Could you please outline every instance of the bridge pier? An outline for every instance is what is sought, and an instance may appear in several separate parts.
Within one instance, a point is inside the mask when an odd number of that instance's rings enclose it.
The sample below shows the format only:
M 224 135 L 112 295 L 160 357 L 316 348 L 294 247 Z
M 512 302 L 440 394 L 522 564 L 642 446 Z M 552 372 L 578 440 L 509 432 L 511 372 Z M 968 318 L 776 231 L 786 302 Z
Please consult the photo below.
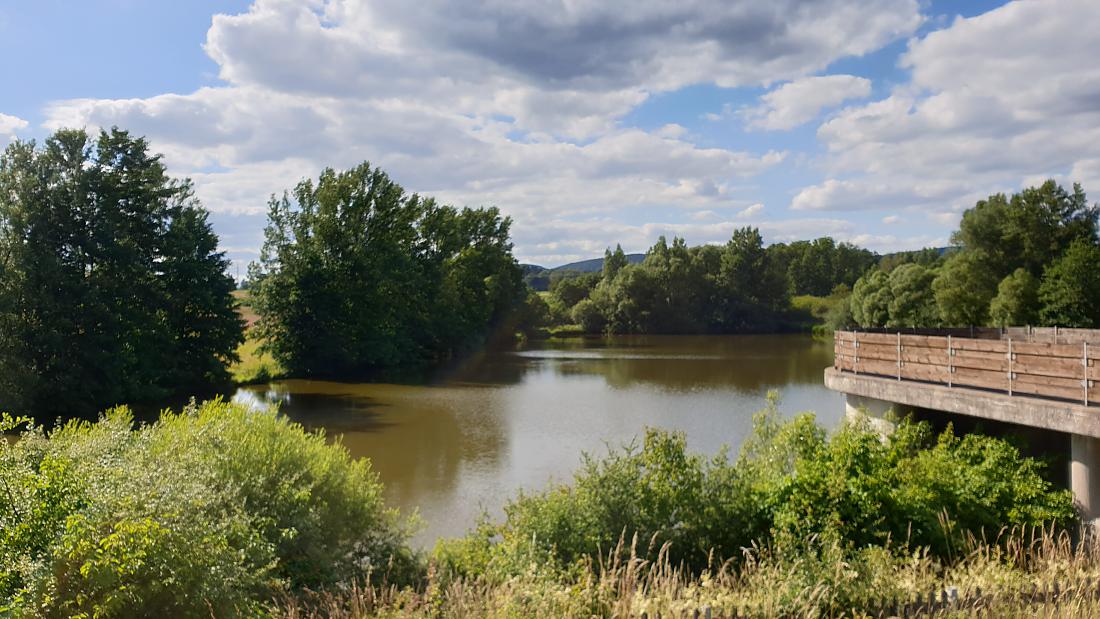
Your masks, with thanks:
M 1100 516 L 1100 439 L 1094 437 L 1077 434 L 1071 434 L 1070 485 L 1071 491 L 1085 521 L 1095 523 Z
M 884 436 L 893 432 L 899 420 L 912 411 L 912 408 L 897 403 L 848 392 L 845 396 L 845 417 L 850 421 L 861 419 L 866 420 L 875 431 Z

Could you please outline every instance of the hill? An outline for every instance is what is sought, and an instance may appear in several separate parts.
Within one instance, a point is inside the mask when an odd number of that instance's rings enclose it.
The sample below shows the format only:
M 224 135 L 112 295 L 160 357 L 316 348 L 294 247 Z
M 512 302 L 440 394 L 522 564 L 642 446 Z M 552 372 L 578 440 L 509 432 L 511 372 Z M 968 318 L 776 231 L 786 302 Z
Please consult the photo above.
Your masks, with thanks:
M 540 291 L 548 290 L 550 277 L 554 273 L 589 273 L 600 272 L 603 268 L 604 258 L 600 257 L 571 263 L 555 267 L 548 268 L 543 266 L 530 264 L 521 264 L 524 274 L 525 281 L 535 290 Z M 635 253 L 626 255 L 629 264 L 641 263 L 645 257 L 645 253 Z

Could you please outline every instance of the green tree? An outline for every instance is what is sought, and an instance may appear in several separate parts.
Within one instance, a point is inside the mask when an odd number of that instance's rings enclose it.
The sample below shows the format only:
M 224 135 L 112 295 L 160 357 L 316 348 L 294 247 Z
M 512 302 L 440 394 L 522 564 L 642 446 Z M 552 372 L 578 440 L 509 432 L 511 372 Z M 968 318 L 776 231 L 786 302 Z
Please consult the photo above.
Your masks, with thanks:
M 316 181 L 304 180 L 292 192 L 269 202 L 268 224 L 253 293 L 260 334 L 277 360 L 292 373 L 304 375 L 362 375 L 391 369 L 424 367 L 482 344 L 495 333 L 508 338 L 512 314 L 524 309 L 527 291 L 509 239 L 510 221 L 493 208 L 459 210 L 416 195 L 408 195 L 381 170 L 365 163 L 341 173 L 327 168 Z
M 975 249 L 956 253 L 946 261 L 932 285 L 941 320 L 948 326 L 978 326 L 987 324 L 991 302 L 996 293 L 996 283 L 998 279 L 995 272 L 990 268 L 988 258 Z
M 1044 268 L 1064 253 L 1074 240 L 1081 239 L 1095 243 L 1097 239 L 1097 220 L 1100 210 L 1097 206 L 1088 206 L 1085 194 L 1080 185 L 1075 184 L 1071 193 L 1052 180 L 1048 180 L 1042 186 L 1025 189 L 1009 198 L 1002 194 L 992 195 L 965 212 L 953 240 L 965 250 L 977 252 L 997 281 L 1023 267 L 1036 277 L 1041 276 Z
M 1021 267 L 1000 282 L 997 294 L 992 301 L 990 307 L 990 317 L 994 325 L 1001 327 L 1028 325 L 1035 324 L 1038 316 L 1039 302 L 1038 296 L 1039 282 L 1030 272 Z
M 939 324 L 939 313 L 932 290 L 932 283 L 936 276 L 935 271 L 914 263 L 910 263 L 898 267 L 889 273 L 888 284 L 891 296 L 888 302 L 888 320 L 886 326 L 893 327 L 933 327 Z
M 849 302 L 852 320 L 857 324 L 865 328 L 885 326 L 889 319 L 889 307 L 891 296 L 889 276 L 882 271 L 875 270 L 869 272 L 857 281 L 851 295 Z
M 1038 292 L 1042 304 L 1041 319 L 1044 325 L 1089 328 L 1100 327 L 1100 247 L 1083 239 L 1077 239 L 1063 257 L 1053 263 L 1045 273 Z
M 171 394 L 209 388 L 229 381 L 226 369 L 243 337 L 243 327 L 230 294 L 234 284 L 226 272 L 227 263 L 189 182 L 168 178 L 159 156 L 149 153 L 147 143 L 115 128 L 92 139 L 84 130 L 60 130 L 38 147 L 34 142 L 15 142 L 0 157 L 0 327 L 0 367 L 3 371 L 0 407 L 45 416 L 91 414 L 116 403 L 157 401 Z
M 602 272 L 603 279 L 608 280 L 612 280 L 628 263 L 627 257 L 618 243 L 613 253 L 610 249 L 605 250 L 605 254 Z

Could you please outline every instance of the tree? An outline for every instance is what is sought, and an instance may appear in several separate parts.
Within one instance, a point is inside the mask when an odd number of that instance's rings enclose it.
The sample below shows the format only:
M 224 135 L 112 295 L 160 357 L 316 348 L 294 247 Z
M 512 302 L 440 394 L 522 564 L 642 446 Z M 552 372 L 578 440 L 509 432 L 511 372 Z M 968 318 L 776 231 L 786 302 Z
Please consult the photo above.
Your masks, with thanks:
M 935 271 L 914 263 L 910 263 L 898 267 L 889 273 L 888 284 L 891 293 L 888 305 L 889 318 L 885 326 L 891 327 L 932 327 L 939 324 L 939 313 L 932 290 L 932 283 L 936 276 Z
M 614 252 L 609 249 L 605 250 L 605 257 L 603 265 L 602 274 L 603 279 L 608 280 L 613 280 L 620 270 L 628 264 L 628 260 L 620 245 L 617 243 Z
M 1100 210 L 1097 206 L 1089 206 L 1081 185 L 1075 184 L 1071 193 L 1052 180 L 1048 180 L 1042 186 L 1025 189 L 1009 198 L 1002 194 L 992 195 L 965 212 L 953 240 L 966 251 L 977 251 L 998 281 L 1019 268 L 1024 268 L 1037 277 L 1041 276 L 1044 268 L 1063 254 L 1075 240 L 1080 239 L 1095 243 L 1097 239 L 1097 220 Z
M 987 324 L 991 301 L 996 293 L 997 276 L 989 266 L 989 260 L 982 252 L 974 250 L 957 253 L 947 260 L 932 284 L 941 319 L 946 326 L 967 326 Z
M 1038 316 L 1039 302 L 1038 296 L 1039 282 L 1030 272 L 1021 267 L 1005 278 L 999 283 L 997 295 L 992 301 L 990 307 L 990 318 L 995 326 L 1003 327 L 1035 324 Z
M 1042 304 L 1041 319 L 1044 325 L 1089 328 L 1100 327 L 1100 247 L 1083 239 L 1077 239 L 1063 256 L 1047 269 L 1039 289 L 1039 296 Z
M 413 194 L 409 196 L 381 170 L 364 163 L 346 171 L 324 170 L 316 182 L 304 179 L 291 193 L 269 201 L 268 224 L 254 291 L 254 304 L 260 316 L 258 327 L 268 349 L 289 371 L 302 375 L 364 375 L 393 369 L 426 367 L 482 344 L 496 332 L 507 338 L 512 314 L 524 309 L 527 291 L 509 239 L 510 221 L 495 208 L 459 210 Z
M 84 130 L 62 130 L 47 139 L 41 149 L 33 142 L 14 142 L 0 158 L 0 335 L 0 408 L 43 416 L 92 414 L 117 403 L 158 401 L 170 395 L 210 389 L 229 380 L 226 368 L 243 338 L 243 326 L 234 308 L 226 260 L 188 181 L 171 180 L 158 156 L 149 153 L 147 143 L 115 128 L 92 139 Z
M 850 298 L 851 318 L 862 327 L 868 328 L 885 326 L 889 318 L 889 307 L 891 296 L 889 277 L 886 273 L 878 270 L 869 272 L 857 281 Z

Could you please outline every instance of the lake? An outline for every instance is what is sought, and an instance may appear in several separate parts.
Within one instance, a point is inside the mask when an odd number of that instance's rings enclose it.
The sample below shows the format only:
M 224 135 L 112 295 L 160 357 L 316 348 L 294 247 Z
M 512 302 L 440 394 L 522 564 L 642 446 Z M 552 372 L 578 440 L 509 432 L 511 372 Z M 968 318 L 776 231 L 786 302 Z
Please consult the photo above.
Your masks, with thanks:
M 485 509 L 500 518 L 502 504 L 519 489 L 538 490 L 552 480 L 567 482 L 585 452 L 597 454 L 642 436 L 647 425 L 684 431 L 691 450 L 712 454 L 724 444 L 736 449 L 750 430 L 752 414 L 763 407 L 768 390 L 779 390 L 784 414 L 813 410 L 826 427 L 836 426 L 843 414 L 843 396 L 823 387 L 823 370 L 832 364 L 833 344 L 804 335 L 766 335 L 762 336 L 633 336 L 533 342 L 511 350 L 487 352 L 472 358 L 440 380 L 426 385 L 373 384 L 291 380 L 241 388 L 233 399 L 257 405 L 276 402 L 284 414 L 310 428 L 322 428 L 341 440 L 354 456 L 370 458 L 386 487 L 389 502 L 407 512 L 418 508 L 425 525 L 413 542 L 429 548 L 439 536 L 461 536 Z

